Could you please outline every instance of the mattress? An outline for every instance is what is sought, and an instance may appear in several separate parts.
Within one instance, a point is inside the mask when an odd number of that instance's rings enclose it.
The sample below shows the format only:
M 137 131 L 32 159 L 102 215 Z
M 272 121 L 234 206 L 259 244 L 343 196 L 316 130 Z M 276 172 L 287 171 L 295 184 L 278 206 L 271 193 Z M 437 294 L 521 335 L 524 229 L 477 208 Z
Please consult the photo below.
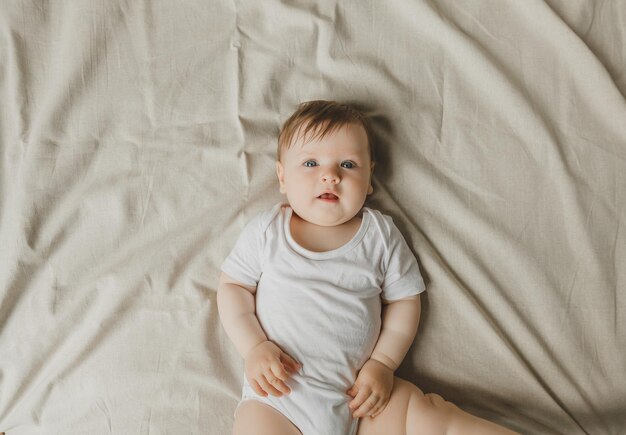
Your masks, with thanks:
M 243 362 L 220 324 L 216 302 L 219 267 L 246 223 L 257 213 L 282 200 L 274 168 L 277 135 L 281 125 L 302 100 L 329 99 L 355 104 L 372 120 L 376 137 L 374 191 L 365 204 L 391 216 L 421 264 L 427 285 L 418 334 L 397 375 L 443 397 L 467 411 L 525 434 L 626 434 L 626 206 L 626 3 L 618 1 L 397 0 L 361 2 L 290 0 L 80 1 L 67 2 L 7 1 L 0 3 L 0 429 L 7 434 L 229 434 L 242 386 Z

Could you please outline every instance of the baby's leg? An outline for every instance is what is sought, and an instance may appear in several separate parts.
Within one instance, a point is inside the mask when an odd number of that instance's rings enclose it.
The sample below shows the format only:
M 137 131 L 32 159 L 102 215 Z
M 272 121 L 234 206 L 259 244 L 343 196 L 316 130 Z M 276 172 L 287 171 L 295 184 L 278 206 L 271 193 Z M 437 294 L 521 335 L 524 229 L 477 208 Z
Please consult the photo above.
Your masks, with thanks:
M 424 394 L 421 390 L 411 383 L 396 377 L 390 400 L 384 411 L 375 418 L 362 418 L 359 425 L 358 435 L 374 435 L 384 433 L 391 435 L 418 435 L 422 434 L 443 435 L 471 434 L 482 435 L 512 435 L 516 433 L 496 424 L 469 414 L 435 394 Z
M 240 404 L 235 413 L 235 420 L 233 428 L 233 435 L 301 435 L 301 433 L 291 421 L 281 413 L 270 406 L 255 400 L 246 400 Z

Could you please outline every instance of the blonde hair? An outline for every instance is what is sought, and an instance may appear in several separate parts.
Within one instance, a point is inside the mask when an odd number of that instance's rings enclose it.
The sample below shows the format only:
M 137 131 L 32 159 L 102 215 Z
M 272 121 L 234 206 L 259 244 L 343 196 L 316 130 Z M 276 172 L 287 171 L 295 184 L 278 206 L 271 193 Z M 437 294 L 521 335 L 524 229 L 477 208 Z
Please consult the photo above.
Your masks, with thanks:
M 278 139 L 277 160 L 280 160 L 282 150 L 290 148 L 296 138 L 296 134 L 303 137 L 304 143 L 314 139 L 320 139 L 347 124 L 357 124 L 363 127 L 367 135 L 370 160 L 374 163 L 373 136 L 369 121 L 363 113 L 351 105 L 339 103 L 335 101 L 319 100 L 314 100 L 299 104 L 295 112 L 286 120 L 281 129 Z

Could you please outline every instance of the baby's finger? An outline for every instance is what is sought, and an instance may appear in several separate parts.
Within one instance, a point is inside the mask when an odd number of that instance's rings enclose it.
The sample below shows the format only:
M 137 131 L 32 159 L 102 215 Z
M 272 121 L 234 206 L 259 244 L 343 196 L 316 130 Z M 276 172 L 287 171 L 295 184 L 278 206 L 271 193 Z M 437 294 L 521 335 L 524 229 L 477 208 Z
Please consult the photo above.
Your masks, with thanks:
M 253 379 L 249 382 L 254 391 L 259 395 L 264 397 L 267 396 L 267 393 L 262 389 L 257 381 Z
M 277 389 L 274 385 L 277 381 L 281 383 L 281 381 L 271 375 L 268 375 L 272 381 L 273 382 L 269 382 L 269 381 L 265 376 L 261 376 L 259 379 L 259 383 L 263 389 L 273 396 L 282 396 L 282 392 Z
M 296 361 L 286 353 L 281 353 L 280 360 L 281 358 L 281 362 L 291 369 L 292 371 L 297 372 L 302 366 L 301 364 Z
M 266 379 L 267 377 L 269 383 L 276 388 L 285 394 L 289 394 L 291 391 L 290 389 L 284 381 L 288 379 L 288 376 L 284 369 L 277 364 L 276 366 L 272 365 L 271 367 L 272 369 L 269 374 L 266 374 Z M 277 371 L 282 374 L 278 375 L 276 373 Z
M 291 374 L 298 373 L 302 366 L 291 362 L 283 361 L 283 365 Z
M 371 391 L 370 389 L 365 388 L 361 388 L 356 395 L 352 401 L 350 401 L 349 406 L 353 411 L 356 411 L 366 400 L 370 395 Z
M 270 366 L 270 371 L 273 376 L 283 381 L 287 381 L 289 379 L 289 375 L 285 370 L 284 366 L 279 362 L 273 362 Z
M 353 414 L 356 417 L 364 417 L 368 415 L 369 415 L 370 410 L 377 404 L 379 399 L 375 396 L 374 395 L 370 395 L 364 403 L 357 409 L 355 411 Z
M 300 366 L 285 365 L 285 368 L 292 374 L 298 373 L 300 369 Z
M 377 405 L 370 411 L 370 417 L 373 418 L 377 416 L 384 410 L 386 406 L 386 402 L 382 401 L 379 401 Z
M 291 393 L 291 390 L 284 381 L 271 374 L 269 374 L 265 376 L 270 385 L 278 390 L 282 393 L 287 394 Z

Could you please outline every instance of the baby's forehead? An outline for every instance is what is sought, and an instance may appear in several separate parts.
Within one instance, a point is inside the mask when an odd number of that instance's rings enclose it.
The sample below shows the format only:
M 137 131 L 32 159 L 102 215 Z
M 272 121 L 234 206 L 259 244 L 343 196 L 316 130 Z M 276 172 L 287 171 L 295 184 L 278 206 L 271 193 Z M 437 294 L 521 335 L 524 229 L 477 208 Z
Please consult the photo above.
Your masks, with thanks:
M 304 157 L 326 156 L 347 157 L 357 158 L 360 157 L 367 157 L 368 153 L 367 144 L 349 144 L 338 140 L 336 143 L 331 143 L 327 142 L 323 143 L 317 142 L 309 142 L 295 145 L 287 152 L 293 159 Z
M 350 123 L 347 124 L 337 125 L 330 129 L 326 129 L 319 126 L 312 127 L 307 133 L 304 128 L 295 135 L 290 148 L 298 150 L 311 150 L 315 148 L 321 148 L 325 145 L 336 148 L 345 147 L 356 149 L 368 149 L 368 139 L 365 130 L 360 124 Z

